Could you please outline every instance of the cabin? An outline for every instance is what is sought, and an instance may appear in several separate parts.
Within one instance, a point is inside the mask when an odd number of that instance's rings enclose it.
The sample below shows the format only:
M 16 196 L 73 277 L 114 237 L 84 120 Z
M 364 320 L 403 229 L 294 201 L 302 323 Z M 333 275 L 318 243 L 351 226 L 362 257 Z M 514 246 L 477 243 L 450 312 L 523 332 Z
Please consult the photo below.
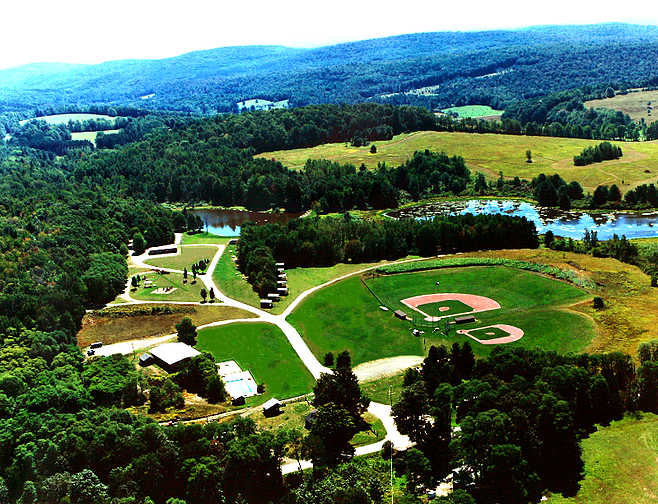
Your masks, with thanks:
M 272 299 L 261 299 L 260 302 L 260 307 L 263 309 L 270 309 L 273 307 L 273 303 Z
M 274 398 L 271 398 L 263 404 L 263 412 L 265 416 L 275 416 L 281 413 L 280 409 L 281 407 L 281 402 Z
M 281 287 L 277 288 L 277 291 L 280 296 L 287 296 L 289 293 L 287 288 L 285 287 Z
M 276 267 L 279 268 L 284 268 L 284 266 L 285 266 L 283 262 L 278 262 L 280 263 L 276 263 Z
M 278 301 L 280 300 L 280 296 L 279 293 L 269 293 L 268 295 L 267 293 L 267 298 L 273 301 Z
M 233 238 L 228 241 L 228 245 L 237 245 L 238 241 L 238 238 Z

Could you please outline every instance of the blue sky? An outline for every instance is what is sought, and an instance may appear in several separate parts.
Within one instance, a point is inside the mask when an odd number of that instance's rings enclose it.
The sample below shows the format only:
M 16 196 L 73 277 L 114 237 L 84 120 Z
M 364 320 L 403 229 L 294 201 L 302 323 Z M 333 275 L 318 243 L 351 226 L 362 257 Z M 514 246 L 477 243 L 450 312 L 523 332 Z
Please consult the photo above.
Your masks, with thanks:
M 455 30 L 470 31 L 552 24 L 589 24 L 611 21 L 658 25 L 658 11 L 643 12 L 638 4 L 626 18 L 617 1 L 599 0 L 594 9 L 591 2 L 561 0 L 540 4 L 517 0 L 482 1 L 478 0 L 445 2 L 411 0 L 393 3 L 340 0 L 318 3 L 299 0 L 281 0 L 267 2 L 263 0 L 190 0 L 175 3 L 151 0 L 117 0 L 110 2 L 91 2 L 87 0 L 21 0 L 5 2 L 2 8 L 3 47 L 0 53 L 0 68 L 41 61 L 80 63 L 92 63 L 120 59 L 165 58 L 196 50 L 238 45 L 283 45 L 295 47 L 308 47 L 408 33 Z

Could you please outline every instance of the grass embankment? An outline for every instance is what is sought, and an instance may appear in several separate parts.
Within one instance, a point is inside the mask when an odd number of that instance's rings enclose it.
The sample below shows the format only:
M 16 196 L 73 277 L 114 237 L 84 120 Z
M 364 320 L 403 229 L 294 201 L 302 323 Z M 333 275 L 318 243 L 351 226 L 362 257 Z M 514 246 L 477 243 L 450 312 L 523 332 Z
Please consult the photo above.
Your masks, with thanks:
M 547 501 L 552 504 L 645 504 L 658 502 L 658 472 L 655 467 L 658 456 L 658 416 L 651 414 L 644 414 L 638 418 L 629 416 L 606 427 L 601 427 L 587 439 L 582 441 L 584 468 L 584 476 L 578 494 L 572 498 L 552 497 Z
M 578 181 L 586 191 L 593 192 L 598 185 L 618 184 L 622 192 L 639 184 L 656 182 L 655 167 L 658 162 L 658 142 L 613 142 L 622 148 L 624 156 L 618 160 L 577 167 L 573 163 L 573 158 L 586 148 L 598 144 L 601 140 L 591 140 L 532 136 L 435 132 L 425 132 L 398 135 L 389 141 L 376 142 L 377 154 L 370 153 L 370 147 L 357 148 L 344 144 L 327 144 L 311 148 L 263 153 L 258 156 L 268 159 L 274 158 L 290 168 L 302 168 L 307 160 L 323 158 L 341 163 L 349 163 L 359 166 L 363 163 L 370 169 L 375 169 L 379 163 L 385 162 L 387 166 L 394 167 L 401 165 L 412 156 L 415 151 L 429 149 L 463 157 L 471 172 L 481 172 L 490 179 L 497 179 L 501 170 L 506 178 L 517 176 L 526 179 L 531 179 L 541 173 L 552 174 L 557 173 L 567 181 Z M 532 163 L 526 163 L 526 150 L 532 151 Z
M 467 330 L 503 322 L 524 330 L 525 336 L 512 346 L 538 346 L 559 352 L 582 351 L 594 337 L 595 328 L 588 318 L 566 309 L 565 305 L 590 300 L 589 294 L 567 283 L 512 268 L 483 266 L 445 269 L 378 277 L 366 282 L 390 311 L 381 311 L 379 302 L 356 276 L 324 289 L 305 300 L 288 319 L 305 337 L 309 347 L 319 359 L 328 351 L 339 352 L 347 348 L 351 353 L 355 365 L 372 360 L 400 355 L 423 355 L 425 349 L 434 344 L 450 345 L 470 341 L 477 355 L 487 355 L 492 347 L 478 344 L 466 336 L 458 335 L 453 326 L 448 337 L 427 330 L 423 338 L 411 336 L 411 324 L 393 317 L 393 310 L 404 310 L 410 317 L 414 311 L 400 303 L 401 299 L 419 295 L 443 292 L 481 295 L 496 300 L 502 309 L 478 313 L 476 323 L 459 326 Z
M 312 376 L 297 355 L 283 333 L 275 326 L 265 323 L 237 323 L 226 325 L 206 328 L 199 331 L 196 348 L 201 351 L 209 351 L 217 362 L 232 360 L 236 361 L 242 370 L 250 370 L 257 383 L 265 383 L 265 393 L 248 399 L 247 404 L 251 406 L 259 404 L 272 397 L 281 399 L 299 396 L 310 392 L 315 382 Z
M 270 311 L 275 314 L 281 314 L 302 292 L 340 277 L 374 266 L 392 264 L 389 262 L 383 261 L 378 263 L 350 264 L 339 263 L 331 267 L 303 268 L 285 269 L 290 294 L 281 298 Z M 227 296 L 255 307 L 260 307 L 260 299 L 247 281 L 243 279 L 233 259 L 236 253 L 235 246 L 227 246 L 213 273 L 213 280 L 219 289 Z
M 217 305 L 132 304 L 92 311 L 86 314 L 82 322 L 82 328 L 77 335 L 77 342 L 80 347 L 85 347 L 93 342 L 100 341 L 105 344 L 109 344 L 138 339 L 148 338 L 176 333 L 175 325 L 179 323 L 183 317 L 189 317 L 195 325 L 199 326 L 213 322 L 242 318 L 253 318 L 253 314 L 236 308 Z

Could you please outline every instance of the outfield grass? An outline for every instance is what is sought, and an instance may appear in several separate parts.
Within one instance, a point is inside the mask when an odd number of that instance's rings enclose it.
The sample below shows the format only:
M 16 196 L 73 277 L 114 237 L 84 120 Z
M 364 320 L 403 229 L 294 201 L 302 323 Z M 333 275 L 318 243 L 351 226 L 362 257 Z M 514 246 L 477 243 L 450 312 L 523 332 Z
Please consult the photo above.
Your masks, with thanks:
M 147 264 L 156 268 L 164 268 L 173 269 L 181 271 L 185 268 L 187 268 L 191 279 L 191 266 L 203 259 L 212 260 L 217 251 L 217 247 L 207 246 L 209 247 L 197 246 L 179 246 L 180 253 L 175 255 L 161 257 L 155 256 L 144 261 Z
M 610 426 L 600 428 L 587 439 L 582 441 L 584 468 L 584 476 L 578 494 L 572 498 L 563 498 L 559 496 L 553 496 L 547 501 L 552 504 L 645 504 L 658 502 L 658 416 L 651 414 L 643 414 L 639 419 L 629 416 L 618 422 L 613 422 Z
M 257 383 L 265 383 L 265 394 L 247 399 L 248 406 L 259 404 L 272 397 L 281 399 L 299 396 L 310 392 L 314 384 L 314 379 L 297 355 L 283 333 L 276 326 L 265 323 L 236 323 L 202 329 L 198 333 L 196 349 L 210 352 L 217 361 L 235 360 L 243 370 L 250 370 Z
M 468 329 L 503 323 L 518 327 L 524 331 L 525 337 L 511 345 L 529 347 L 536 346 L 560 352 L 574 352 L 584 350 L 596 334 L 594 325 L 589 318 L 566 309 L 564 305 L 587 301 L 591 295 L 571 285 L 527 272 L 503 267 L 471 267 L 393 275 L 368 280 L 369 285 L 389 308 L 387 312 L 380 311 L 379 302 L 366 288 L 359 278 L 353 277 L 321 290 L 302 302 L 288 319 L 304 337 L 311 351 L 320 359 L 329 350 L 335 353 L 347 349 L 352 354 L 354 365 L 372 360 L 400 355 L 422 355 L 431 344 L 451 345 L 456 342 L 470 341 L 476 355 L 487 355 L 492 349 L 479 344 L 466 336 L 456 334 L 453 327 L 448 337 L 429 331 L 422 337 L 413 337 L 410 332 L 411 324 L 393 317 L 392 312 L 399 309 L 411 316 L 412 310 L 400 303 L 401 299 L 418 295 L 438 292 L 453 292 L 482 295 L 494 299 L 501 305 L 501 309 L 477 314 L 478 322 L 459 326 Z M 440 287 L 434 284 L 440 279 Z
M 258 156 L 268 159 L 274 158 L 290 168 L 298 169 L 303 167 L 308 158 L 323 158 L 341 163 L 351 163 L 358 167 L 362 163 L 372 170 L 384 161 L 388 166 L 397 167 L 410 158 L 415 151 L 429 149 L 463 157 L 472 172 L 480 171 L 490 179 L 497 179 L 501 170 L 506 178 L 517 176 L 526 179 L 532 179 L 540 173 L 552 174 L 557 173 L 568 181 L 578 181 L 586 191 L 593 192 L 598 185 L 617 184 L 623 192 L 639 184 L 655 182 L 655 167 L 658 162 L 658 141 L 646 142 L 612 142 L 622 147 L 624 156 L 618 160 L 578 167 L 573 165 L 573 158 L 587 147 L 597 145 L 601 141 L 593 140 L 533 136 L 439 132 L 425 132 L 398 135 L 389 141 L 376 142 L 377 153 L 371 154 L 368 147 L 357 148 L 344 144 L 327 144 L 311 148 L 263 153 Z M 531 150 L 533 163 L 526 163 L 526 150 Z

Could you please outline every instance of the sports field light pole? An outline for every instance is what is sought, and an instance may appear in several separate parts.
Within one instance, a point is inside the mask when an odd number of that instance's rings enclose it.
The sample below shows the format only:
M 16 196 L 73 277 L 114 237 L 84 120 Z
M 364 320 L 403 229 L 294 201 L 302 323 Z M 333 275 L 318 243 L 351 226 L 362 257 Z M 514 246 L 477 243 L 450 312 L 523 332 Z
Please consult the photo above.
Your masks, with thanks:
M 391 441 L 390 448 L 390 471 L 391 493 L 391 504 L 394 504 L 393 481 L 393 449 L 394 445 Z M 392 409 L 392 386 L 389 379 L 389 404 Z

